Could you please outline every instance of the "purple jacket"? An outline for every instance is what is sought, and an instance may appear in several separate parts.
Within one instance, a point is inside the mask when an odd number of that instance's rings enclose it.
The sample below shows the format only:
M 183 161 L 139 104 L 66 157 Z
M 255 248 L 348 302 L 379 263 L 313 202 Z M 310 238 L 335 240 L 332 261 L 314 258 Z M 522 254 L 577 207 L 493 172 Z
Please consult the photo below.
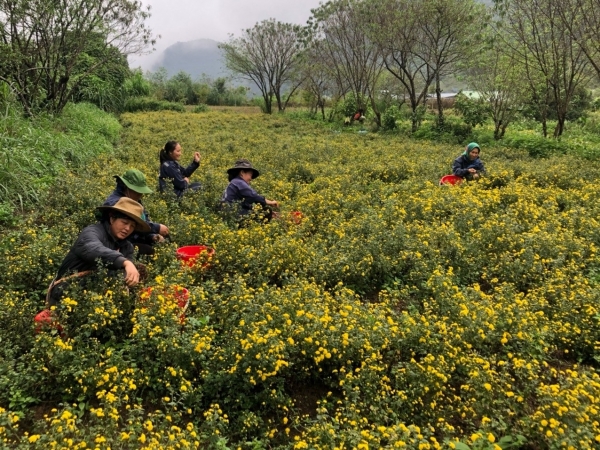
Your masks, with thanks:
M 266 198 L 258 194 L 255 190 L 251 188 L 249 184 L 240 177 L 236 177 L 231 181 L 225 190 L 221 199 L 221 203 L 232 205 L 239 204 L 239 214 L 242 215 L 248 214 L 252 209 L 254 203 L 258 203 L 266 207 Z

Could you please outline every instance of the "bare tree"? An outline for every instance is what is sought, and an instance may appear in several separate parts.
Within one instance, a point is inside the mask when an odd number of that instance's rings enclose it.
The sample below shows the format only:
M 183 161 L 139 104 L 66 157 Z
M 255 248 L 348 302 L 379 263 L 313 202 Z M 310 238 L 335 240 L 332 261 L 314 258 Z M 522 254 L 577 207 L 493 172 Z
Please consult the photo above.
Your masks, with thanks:
M 481 95 L 481 99 L 485 103 L 494 123 L 494 137 L 497 141 L 503 137 L 508 126 L 516 117 L 524 103 L 529 87 L 526 81 L 526 77 L 523 71 L 523 66 L 515 64 L 512 56 L 506 52 L 507 49 L 496 40 L 490 39 L 488 44 L 474 47 L 479 56 L 464 64 L 464 71 L 470 86 Z
M 421 14 L 423 18 L 420 22 L 424 42 L 417 48 L 422 48 L 425 52 L 423 56 L 427 61 L 435 77 L 435 88 L 438 111 L 438 125 L 443 125 L 444 121 L 443 110 L 441 98 L 441 79 L 455 71 L 458 63 L 476 57 L 472 51 L 476 42 L 480 39 L 480 30 L 487 20 L 484 6 L 476 3 L 472 0 L 432 0 L 424 3 L 421 7 Z
M 123 55 L 142 53 L 150 45 L 154 43 L 150 30 L 145 27 L 144 22 L 149 16 L 148 10 L 143 10 L 141 1 L 132 0 L 38 0 L 33 2 L 26 0 L 0 0 L 0 78 L 8 84 L 22 104 L 26 114 L 30 115 L 40 108 L 57 113 L 61 111 L 84 78 L 110 63 L 115 54 L 110 51 L 98 51 L 98 41 L 107 49 L 116 49 Z M 100 56 L 81 73 L 74 72 L 81 57 L 93 45 Z
M 309 94 L 313 101 L 312 106 L 316 115 L 317 110 L 321 110 L 322 119 L 325 120 L 325 101 L 327 96 L 333 95 L 333 81 L 329 76 L 328 66 L 326 61 L 320 60 L 318 52 L 311 45 L 303 54 L 302 63 L 300 66 L 299 76 L 303 81 L 302 86 Z
M 223 52 L 227 68 L 236 75 L 251 81 L 257 85 L 265 102 L 265 113 L 272 113 L 273 95 L 275 97 L 279 111 L 284 111 L 291 97 L 301 83 L 296 74 L 300 62 L 299 57 L 302 49 L 301 38 L 302 30 L 300 26 L 279 22 L 274 19 L 269 19 L 256 24 L 253 28 L 245 30 L 242 36 L 238 38 L 231 36 L 229 42 L 219 46 Z M 286 98 L 283 97 L 283 91 L 286 87 L 290 89 Z
M 439 121 L 443 123 L 443 111 L 441 105 L 441 78 L 454 70 L 458 62 L 469 55 L 469 44 L 476 35 L 473 25 L 481 11 L 472 0 L 433 0 L 429 2 L 423 2 L 416 0 L 378 0 L 371 5 L 369 35 L 380 47 L 386 69 L 401 82 L 405 89 L 412 112 L 412 131 L 416 131 L 419 125 L 422 108 L 426 101 L 430 87 L 435 82 L 438 104 Z
M 589 60 L 598 77 L 600 77 L 600 0 L 565 0 L 558 3 L 558 12 L 562 20 L 564 25 L 568 30 L 574 40 Z
M 504 43 L 510 47 L 517 63 L 523 64 L 530 83 L 532 94 L 539 104 L 549 104 L 543 96 L 547 95 L 554 105 L 557 118 L 557 124 L 553 134 L 555 138 L 562 135 L 569 107 L 576 88 L 589 80 L 591 73 L 589 59 L 565 23 L 575 23 L 580 12 L 575 11 L 565 14 L 561 7 L 562 0 L 502 0 L 497 2 L 498 9 L 501 13 L 501 34 L 504 38 Z M 537 80 L 543 78 L 542 86 Z
M 376 44 L 368 38 L 365 32 L 367 12 L 370 5 L 362 0 L 334 0 L 312 10 L 312 16 L 309 23 L 315 34 L 313 49 L 319 56 L 319 60 L 326 61 L 329 72 L 329 78 L 335 81 L 337 92 L 343 95 L 351 92 L 358 103 L 359 108 L 366 109 L 365 101 L 369 101 L 376 117 L 377 124 L 381 125 L 381 114 L 377 107 L 376 100 L 376 89 L 378 80 L 383 68 L 380 51 Z

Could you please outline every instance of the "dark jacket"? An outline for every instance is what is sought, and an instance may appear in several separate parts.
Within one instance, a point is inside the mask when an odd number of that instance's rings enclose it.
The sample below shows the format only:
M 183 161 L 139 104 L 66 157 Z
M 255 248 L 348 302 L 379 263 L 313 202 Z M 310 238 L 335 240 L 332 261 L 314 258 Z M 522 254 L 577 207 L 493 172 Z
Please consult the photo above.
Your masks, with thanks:
M 160 232 L 160 224 L 152 222 L 144 206 L 143 214 L 145 222 L 147 222 L 151 229 L 151 233 L 134 232 L 126 239 L 133 243 L 137 243 L 154 244 L 154 237 Z M 119 183 L 114 191 L 107 198 L 102 206 L 114 206 L 120 198 L 125 197 L 125 191 L 123 186 Z M 143 204 L 140 200 L 138 203 Z
M 164 192 L 166 188 L 166 180 L 171 179 L 173 184 L 174 190 L 177 196 L 180 197 L 188 187 L 188 183 L 183 179 L 186 177 L 190 177 L 195 171 L 199 167 L 199 163 L 194 161 L 185 168 L 176 161 L 170 160 L 172 161 L 166 161 L 160 165 L 159 180 L 159 191 Z
M 221 199 L 222 204 L 234 205 L 239 204 L 239 208 L 238 213 L 241 215 L 246 215 L 251 211 L 254 203 L 260 204 L 264 207 L 266 207 L 266 202 L 265 197 L 261 196 L 253 189 L 249 185 L 249 184 L 240 177 L 235 177 L 229 184 L 225 190 Z
M 134 249 L 132 243 L 127 240 L 117 240 L 109 233 L 109 222 L 103 221 L 84 228 L 64 259 L 57 273 L 56 279 L 60 279 L 64 276 L 76 271 L 79 272 L 97 269 L 98 260 L 107 265 L 109 270 L 122 269 L 126 260 L 133 262 Z
M 64 259 L 47 293 L 48 306 L 58 305 L 65 291 L 74 280 L 84 288 L 90 288 L 102 281 L 88 274 L 83 277 L 73 277 L 77 272 L 81 275 L 87 271 L 96 271 L 99 261 L 105 264 L 111 277 L 118 274 L 123 268 L 126 260 L 133 262 L 133 246 L 128 240 L 118 240 L 112 237 L 109 231 L 109 222 L 103 221 L 84 228 Z
M 467 155 L 462 154 L 454 160 L 452 168 L 453 174 L 460 177 L 465 178 L 470 178 L 472 174 L 470 173 L 468 169 L 473 168 L 479 173 L 484 173 L 485 169 L 482 161 L 478 158 L 472 161 L 471 161 Z

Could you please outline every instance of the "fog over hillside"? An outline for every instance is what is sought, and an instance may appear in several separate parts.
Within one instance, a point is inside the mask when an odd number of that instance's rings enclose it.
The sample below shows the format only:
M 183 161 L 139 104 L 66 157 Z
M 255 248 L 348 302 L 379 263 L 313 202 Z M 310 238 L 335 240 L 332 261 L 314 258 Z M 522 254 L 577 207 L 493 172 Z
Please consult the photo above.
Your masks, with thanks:
M 170 77 L 181 71 L 187 72 L 194 78 L 198 78 L 204 74 L 211 78 L 223 77 L 228 75 L 218 47 L 219 43 L 211 39 L 200 39 L 196 40 L 183 42 L 178 42 L 168 47 L 159 56 L 149 69 L 152 73 L 161 67 L 165 67 Z

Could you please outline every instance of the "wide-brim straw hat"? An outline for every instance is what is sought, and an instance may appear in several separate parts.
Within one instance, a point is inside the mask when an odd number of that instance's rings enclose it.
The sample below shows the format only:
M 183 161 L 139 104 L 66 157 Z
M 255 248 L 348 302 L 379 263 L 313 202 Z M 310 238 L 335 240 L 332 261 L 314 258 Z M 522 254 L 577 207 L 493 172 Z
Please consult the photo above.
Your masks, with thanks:
M 253 164 L 247 159 L 238 159 L 231 168 L 227 169 L 227 173 L 232 176 L 241 170 L 252 170 L 253 176 L 252 174 L 252 179 L 257 178 L 261 173 L 251 165 Z
M 122 176 L 116 175 L 113 177 L 119 180 L 128 188 L 138 193 L 143 194 L 149 194 L 153 192 L 147 185 L 145 175 L 140 171 L 136 169 L 129 169 Z
M 150 232 L 151 230 L 149 225 L 145 220 L 144 210 L 141 204 L 127 197 L 121 197 L 114 206 L 100 206 L 96 208 L 101 212 L 105 212 L 115 211 L 125 215 L 135 221 L 136 225 L 135 231 L 142 232 Z

